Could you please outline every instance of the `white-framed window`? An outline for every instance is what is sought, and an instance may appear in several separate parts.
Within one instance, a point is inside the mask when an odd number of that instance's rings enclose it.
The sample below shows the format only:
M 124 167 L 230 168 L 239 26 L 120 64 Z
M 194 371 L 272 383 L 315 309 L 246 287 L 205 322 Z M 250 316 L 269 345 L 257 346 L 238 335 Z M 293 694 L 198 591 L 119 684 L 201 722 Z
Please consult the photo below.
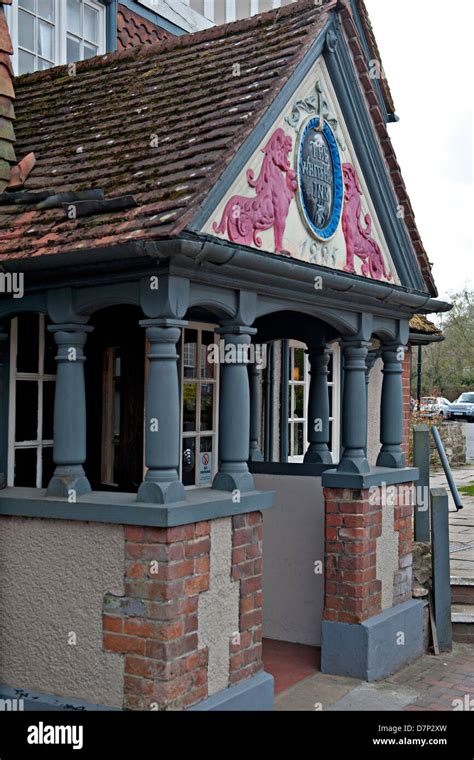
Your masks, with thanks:
M 296 341 L 291 341 L 289 345 L 289 405 L 288 428 L 288 462 L 302 462 L 308 446 L 307 436 L 308 430 L 308 401 L 310 378 L 310 367 L 305 345 Z M 338 462 L 340 454 L 340 349 L 338 343 L 332 343 L 328 349 L 329 356 L 328 373 L 329 409 L 329 432 L 330 436 L 329 447 L 334 463 Z
M 208 346 L 219 344 L 219 337 L 215 334 L 216 325 L 198 323 L 190 325 L 183 330 L 180 343 L 181 369 L 181 441 L 180 476 L 185 487 L 199 487 L 210 486 L 218 468 L 218 419 L 219 365 L 209 362 Z
M 46 69 L 52 66 L 74 62 L 106 53 L 106 6 L 97 0 L 13 0 L 12 6 L 6 6 L 8 22 L 14 47 L 13 65 L 15 73 L 19 74 Z
M 56 368 L 55 356 L 56 350 L 53 336 L 47 330 L 46 316 L 37 314 L 24 314 L 12 320 L 10 343 L 9 423 L 8 486 L 42 488 L 46 488 L 54 472 L 53 453 L 53 427 Z

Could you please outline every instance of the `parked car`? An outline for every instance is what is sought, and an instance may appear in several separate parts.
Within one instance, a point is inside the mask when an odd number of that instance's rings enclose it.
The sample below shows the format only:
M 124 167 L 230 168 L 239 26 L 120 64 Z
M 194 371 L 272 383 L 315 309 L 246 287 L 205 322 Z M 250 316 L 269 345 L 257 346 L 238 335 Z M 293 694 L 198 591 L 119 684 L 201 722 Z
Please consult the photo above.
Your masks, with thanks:
M 466 419 L 469 421 L 474 421 L 474 392 L 465 392 L 467 393 L 462 393 L 456 401 L 452 403 L 449 411 L 451 419 Z
M 447 399 L 443 397 L 422 397 L 420 400 L 420 409 L 424 414 L 425 416 L 432 417 L 441 417 L 445 419 L 450 419 L 451 402 Z

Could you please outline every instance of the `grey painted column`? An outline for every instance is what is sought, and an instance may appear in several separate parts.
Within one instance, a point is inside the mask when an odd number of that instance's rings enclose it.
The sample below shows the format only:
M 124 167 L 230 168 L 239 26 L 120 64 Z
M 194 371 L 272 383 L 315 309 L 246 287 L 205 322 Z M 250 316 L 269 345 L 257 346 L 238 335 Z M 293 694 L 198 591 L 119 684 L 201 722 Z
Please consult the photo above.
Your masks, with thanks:
M 57 371 L 55 387 L 54 416 L 54 437 L 53 458 L 56 468 L 47 490 L 47 496 L 65 497 L 79 496 L 92 490 L 84 471 L 83 465 L 86 459 L 86 404 L 84 374 L 84 347 L 88 334 L 94 327 L 76 324 L 49 325 L 48 330 L 53 333 L 57 347 Z
M 311 348 L 307 352 L 310 364 L 310 380 L 307 415 L 308 423 L 308 430 L 307 434 L 309 446 L 304 457 L 304 462 L 332 464 L 332 457 L 328 446 L 330 437 L 329 420 L 329 406 L 328 367 L 330 356 L 325 345 Z
M 366 456 L 367 434 L 367 402 L 365 372 L 369 342 L 357 340 L 344 342 L 343 347 L 345 376 L 344 383 L 342 421 L 342 436 L 343 452 L 341 460 L 337 469 L 342 472 L 361 473 L 368 473 L 370 469 Z
M 395 344 L 386 344 L 382 346 L 383 370 L 383 379 L 380 418 L 380 439 L 382 446 L 377 459 L 377 466 L 382 466 L 396 468 L 401 468 L 405 466 L 405 458 L 401 446 L 403 438 L 403 398 L 402 375 L 402 363 L 406 348 L 397 343 Z
M 415 542 L 430 542 L 430 536 L 430 431 L 427 425 L 420 424 L 414 426 L 413 435 L 413 466 L 419 469 L 419 480 L 415 483 L 416 489 L 416 499 L 414 521 Z
M 7 372 L 9 362 L 5 360 L 4 356 L 8 350 L 8 345 L 9 333 L 0 322 L 0 468 L 4 466 L 4 471 L 0 469 L 0 489 L 4 488 L 6 484 L 7 453 L 8 443 L 8 395 L 9 391 L 8 382 L 9 378 Z
M 178 369 L 178 356 L 176 345 L 181 335 L 181 329 L 188 322 L 171 319 L 150 319 L 139 322 L 146 330 L 146 336 L 150 343 L 147 384 L 147 392 L 145 418 L 145 463 L 148 469 L 146 476 L 138 491 L 137 500 L 141 502 L 161 504 L 183 501 L 186 497 L 185 490 L 179 478 L 180 428 L 180 399 Z
M 255 363 L 251 363 L 248 368 L 250 391 L 250 444 L 249 457 L 250 461 L 263 461 L 263 456 L 259 448 L 258 443 L 260 424 L 260 401 L 261 397 L 260 386 L 260 377 L 258 369 Z
M 219 470 L 213 482 L 213 488 L 226 491 L 250 491 L 255 489 L 253 479 L 248 469 L 250 428 L 250 404 L 249 381 L 245 352 L 251 341 L 250 336 L 256 333 L 256 329 L 237 325 L 228 325 L 218 330 L 224 341 L 225 348 L 233 348 L 234 361 L 221 364 L 219 419 Z

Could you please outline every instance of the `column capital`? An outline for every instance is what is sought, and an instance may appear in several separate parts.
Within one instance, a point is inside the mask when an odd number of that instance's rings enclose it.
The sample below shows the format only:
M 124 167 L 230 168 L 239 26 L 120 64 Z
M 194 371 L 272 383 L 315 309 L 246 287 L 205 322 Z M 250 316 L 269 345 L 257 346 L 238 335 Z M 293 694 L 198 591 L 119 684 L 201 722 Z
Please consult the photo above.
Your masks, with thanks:
M 180 329 L 185 327 L 188 325 L 188 321 L 184 320 L 165 318 L 153 318 L 149 319 L 144 319 L 139 321 L 140 326 L 147 329 L 150 328 L 171 328 L 175 327 Z
M 231 323 L 227 324 L 224 324 L 216 330 L 216 333 L 222 336 L 228 335 L 247 336 L 252 336 L 258 333 L 257 329 L 243 325 L 235 323 Z
M 94 331 L 94 327 L 89 325 L 74 323 L 63 323 L 61 324 L 53 324 L 48 326 L 47 329 L 50 332 L 55 334 L 60 332 L 75 333 L 90 333 Z

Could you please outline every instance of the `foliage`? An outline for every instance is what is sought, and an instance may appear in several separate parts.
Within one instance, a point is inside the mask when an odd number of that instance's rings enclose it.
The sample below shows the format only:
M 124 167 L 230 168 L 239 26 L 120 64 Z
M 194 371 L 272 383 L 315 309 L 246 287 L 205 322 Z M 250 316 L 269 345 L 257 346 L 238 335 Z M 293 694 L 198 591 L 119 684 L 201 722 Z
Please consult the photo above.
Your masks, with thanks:
M 450 301 L 453 305 L 452 311 L 444 315 L 439 325 L 443 332 L 445 340 L 438 343 L 433 343 L 423 348 L 423 384 L 422 389 L 423 395 L 438 395 L 447 397 L 451 401 L 455 400 L 463 391 L 474 391 L 474 292 L 472 288 L 466 287 L 463 291 L 450 295 Z M 414 355 L 413 370 L 416 375 L 416 354 Z

